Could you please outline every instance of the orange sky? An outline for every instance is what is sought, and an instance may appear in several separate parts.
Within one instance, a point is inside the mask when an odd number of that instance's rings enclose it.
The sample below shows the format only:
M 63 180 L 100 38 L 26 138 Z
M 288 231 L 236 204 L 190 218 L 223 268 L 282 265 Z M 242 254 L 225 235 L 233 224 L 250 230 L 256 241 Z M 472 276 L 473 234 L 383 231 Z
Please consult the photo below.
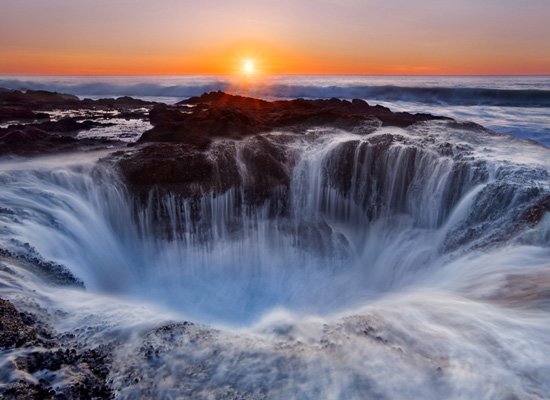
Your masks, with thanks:
M 303 0 L 257 1 L 117 0 L 2 0 L 0 19 L 0 74 L 68 74 L 83 75 L 142 74 L 216 74 L 237 73 L 245 58 L 253 59 L 259 72 L 270 74 L 550 74 L 550 0 Z

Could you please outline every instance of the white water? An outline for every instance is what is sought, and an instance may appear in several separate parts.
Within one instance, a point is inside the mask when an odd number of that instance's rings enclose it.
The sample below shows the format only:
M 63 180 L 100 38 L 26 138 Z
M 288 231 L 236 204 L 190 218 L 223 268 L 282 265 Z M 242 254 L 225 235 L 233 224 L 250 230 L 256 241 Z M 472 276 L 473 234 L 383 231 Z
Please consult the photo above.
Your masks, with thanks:
M 263 205 L 246 204 L 244 188 L 236 188 L 220 194 L 207 193 L 197 200 L 154 194 L 144 206 L 131 198 L 111 167 L 96 163 L 105 153 L 0 162 L 0 246 L 15 252 L 28 253 L 28 242 L 42 258 L 62 264 L 84 281 L 87 291 L 50 286 L 28 272 L 10 264 L 21 276 L 2 271 L 0 295 L 32 310 L 34 301 L 47 309 L 63 310 L 65 317 L 50 316 L 52 324 L 62 332 L 93 325 L 92 334 L 81 330 L 78 336 L 83 342 L 100 343 L 116 336 L 123 343 L 115 356 L 113 385 L 123 397 L 172 396 L 219 397 L 226 392 L 272 398 L 546 398 L 550 392 L 550 363 L 545 355 L 550 353 L 550 215 L 535 226 L 517 224 L 519 214 L 550 191 L 549 149 L 519 140 L 439 123 L 429 123 L 405 130 L 385 128 L 367 137 L 343 132 L 311 132 L 308 136 L 270 135 L 267 139 L 286 148 L 291 181 L 288 194 L 277 191 Z M 240 153 L 256 143 L 250 139 L 239 142 L 221 142 L 212 157 L 221 164 L 225 154 L 234 154 L 243 182 L 249 182 L 253 175 Z M 188 319 L 221 328 L 175 328 L 176 336 L 142 332 L 165 321 Z M 141 355 L 144 343 L 160 350 L 152 361 Z M 455 155 L 442 155 L 441 144 L 448 143 Z M 283 198 L 289 201 L 284 211 L 274 205 Z M 391 146 L 382 145 L 391 137 Z

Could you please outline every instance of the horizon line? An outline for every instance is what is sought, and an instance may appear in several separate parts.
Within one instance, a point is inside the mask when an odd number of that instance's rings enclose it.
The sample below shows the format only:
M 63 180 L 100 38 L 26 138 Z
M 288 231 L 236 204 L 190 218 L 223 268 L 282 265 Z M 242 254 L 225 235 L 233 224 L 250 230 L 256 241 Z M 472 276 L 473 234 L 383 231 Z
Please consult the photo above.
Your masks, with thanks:
M 545 73 L 496 74 L 438 74 L 396 74 L 358 73 L 288 73 L 266 74 L 258 74 L 258 78 L 265 77 L 276 76 L 348 76 L 391 77 L 541 77 L 550 76 L 550 72 Z M 43 73 L 4 73 L 0 72 L 0 77 L 191 77 L 195 76 L 226 77 L 240 77 L 242 74 L 228 73 L 184 73 L 170 74 L 160 73 L 138 74 L 67 74 L 57 73 L 53 74 Z

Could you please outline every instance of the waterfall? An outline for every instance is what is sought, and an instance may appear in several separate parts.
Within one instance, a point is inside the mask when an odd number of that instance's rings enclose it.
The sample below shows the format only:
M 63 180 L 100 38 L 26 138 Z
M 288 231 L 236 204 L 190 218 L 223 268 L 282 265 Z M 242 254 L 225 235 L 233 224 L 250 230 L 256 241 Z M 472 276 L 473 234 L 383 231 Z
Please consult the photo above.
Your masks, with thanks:
M 489 160 L 460 143 L 429 143 L 426 137 L 381 130 L 376 134 L 364 136 L 341 132 L 306 135 L 268 135 L 239 142 L 227 140 L 215 144 L 208 155 L 216 167 L 212 182 L 196 189 L 192 196 L 156 187 L 145 196 L 134 196 L 110 164 L 88 160 L 28 161 L 3 165 L 0 177 L 4 189 L 0 195 L 2 229 L 0 238 L 2 247 L 21 254 L 30 249 L 44 259 L 65 266 L 91 290 L 134 296 L 164 305 L 200 320 L 242 324 L 253 322 L 272 309 L 282 308 L 309 314 L 332 313 L 361 305 L 367 300 L 421 281 L 425 276 L 468 251 L 499 246 L 514 240 L 549 245 L 544 232 L 535 234 L 519 217 L 548 193 L 548 168 Z M 274 149 L 285 152 L 277 167 L 289 178 L 275 181 L 257 170 L 256 157 L 272 156 Z M 225 187 L 221 173 L 230 169 L 236 171 L 234 186 Z M 259 148 L 269 153 L 252 154 Z
M 547 398 L 548 359 L 550 226 L 550 170 L 547 149 L 534 144 L 450 123 L 435 122 L 404 129 L 382 128 L 368 135 L 324 129 L 301 134 L 275 132 L 237 141 L 220 140 L 211 145 L 205 156 L 212 174 L 187 187 L 154 186 L 146 190 L 130 187 L 109 152 L 61 155 L 32 159 L 0 159 L 0 295 L 43 318 L 69 346 L 98 349 L 105 345 L 112 360 L 108 380 L 120 398 L 222 397 L 295 398 Z M 28 351 L 47 352 L 41 345 L 0 354 L 0 380 L 19 380 L 13 359 Z M 49 378 L 60 386 L 73 383 L 73 372 L 63 366 Z

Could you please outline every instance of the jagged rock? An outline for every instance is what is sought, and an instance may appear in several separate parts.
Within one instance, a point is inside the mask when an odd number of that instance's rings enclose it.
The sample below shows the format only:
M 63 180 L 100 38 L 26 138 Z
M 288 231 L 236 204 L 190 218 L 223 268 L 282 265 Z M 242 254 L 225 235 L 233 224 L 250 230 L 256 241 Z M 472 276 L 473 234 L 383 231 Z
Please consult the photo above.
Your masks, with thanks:
M 118 162 L 123 175 L 133 187 L 145 188 L 155 186 L 177 191 L 185 195 L 197 194 L 207 190 L 220 192 L 238 184 L 245 188 L 246 201 L 255 202 L 267 198 L 274 188 L 288 186 L 290 180 L 287 159 L 288 149 L 283 149 L 258 134 L 282 128 L 297 133 L 304 133 L 309 127 L 324 126 L 351 129 L 365 124 L 407 126 L 416 122 L 441 118 L 425 114 L 394 113 L 385 107 L 373 106 L 362 100 L 347 101 L 338 99 L 312 100 L 269 101 L 227 94 L 222 92 L 211 92 L 181 102 L 174 106 L 157 105 L 150 111 L 150 121 L 154 128 L 142 134 L 139 143 L 157 143 L 149 146 L 139 146 L 133 151 L 123 156 Z M 240 140 L 246 138 L 253 138 L 250 146 L 241 146 L 239 161 L 247 167 L 248 177 L 240 177 L 235 154 L 225 157 L 219 149 L 213 150 L 213 141 L 220 138 Z M 386 148 L 388 144 L 384 137 L 373 142 L 382 140 L 381 146 Z
M 39 90 L 29 90 L 23 91 L 0 88 L 0 110 L 12 107 L 25 107 L 29 110 L 75 109 L 93 108 L 98 109 L 122 109 L 153 106 L 154 103 L 125 96 L 114 99 L 110 98 L 98 99 L 99 100 L 85 99 L 81 100 L 75 95 Z
M 95 100 L 87 99 L 81 100 L 76 96 L 44 91 L 21 91 L 4 89 L 0 88 L 0 121 L 15 121 L 12 125 L 0 129 L 0 155 L 16 155 L 31 156 L 76 150 L 82 148 L 101 147 L 115 143 L 111 140 L 101 139 L 85 139 L 79 140 L 75 138 L 78 132 L 88 130 L 100 126 L 107 126 L 111 124 L 92 120 L 119 117 L 130 119 L 143 119 L 147 117 L 148 109 L 152 107 L 153 103 L 128 97 L 120 97 L 116 99 L 105 99 Z M 55 121 L 51 120 L 50 115 L 41 111 L 60 111 L 86 110 L 85 117 L 81 113 L 76 116 L 66 117 Z
M 11 154 L 18 155 L 43 154 L 65 150 L 74 149 L 77 142 L 77 140 L 71 137 L 52 134 L 40 129 L 30 126 L 22 126 L 17 129 L 9 130 L 0 130 L 0 155 L 6 155 Z
M 4 299 L 0 299 L 0 348 L 19 347 L 36 339 L 36 330 L 30 325 L 28 320 L 24 319 L 24 315 L 18 312 L 18 311 L 12 303 Z
M 34 112 L 29 108 L 25 106 L 9 106 L 5 107 L 0 107 L 0 122 L 17 120 L 21 121 L 30 120 L 37 120 L 48 119 L 50 118 L 49 114 L 37 112 Z
M 129 183 L 135 187 L 145 186 L 147 189 L 155 185 L 160 185 L 183 189 L 192 184 L 198 184 L 209 185 L 213 168 L 212 162 L 207 158 L 206 154 L 190 146 L 177 144 L 173 145 L 163 144 L 156 144 L 138 149 L 131 153 L 127 153 L 119 160 L 118 165 Z
M 36 350 L 24 352 L 14 352 L 13 369 L 41 378 L 36 381 L 20 379 L 0 385 L 0 398 L 5 399 L 109 399 L 114 396 L 108 385 L 107 379 L 112 361 L 112 345 L 104 345 L 94 348 L 88 348 L 78 349 L 64 343 L 62 338 L 54 336 L 44 328 L 34 315 L 19 312 L 12 303 L 6 300 L 0 299 L 0 350 L 9 351 L 14 347 L 26 346 L 27 350 L 37 345 Z M 56 383 L 56 373 L 69 378 Z M 44 342 L 44 336 L 49 336 L 48 343 Z
M 70 94 L 62 94 L 55 92 L 51 92 L 40 90 L 28 90 L 26 91 L 12 90 L 0 88 L 0 105 L 4 106 L 9 105 L 24 105 L 28 107 L 37 107 L 44 106 L 48 107 L 59 106 L 67 106 L 76 104 L 80 101 L 78 97 Z
M 144 133 L 139 142 L 176 142 L 206 147 L 211 139 L 216 137 L 239 138 L 281 128 L 298 130 L 313 126 L 331 126 L 339 128 L 350 129 L 370 121 L 380 121 L 382 125 L 388 125 L 405 127 L 417 122 L 445 118 L 424 114 L 395 113 L 382 106 L 370 106 L 367 102 L 357 99 L 350 101 L 336 99 L 324 100 L 306 100 L 302 99 L 272 102 L 246 97 L 231 95 L 221 92 L 210 92 L 198 97 L 193 97 L 174 106 L 157 106 L 151 111 L 150 118 L 154 128 Z
M 15 252 L 0 248 L 0 259 L 4 257 L 12 260 L 16 260 L 23 268 L 30 270 L 40 276 L 47 281 L 53 284 L 61 286 L 74 286 L 84 288 L 84 283 L 73 275 L 66 267 L 51 261 L 47 261 L 42 258 L 34 248 L 27 243 L 19 245 L 25 250 L 18 254 Z
M 524 221 L 532 225 L 539 223 L 543 217 L 545 213 L 550 213 L 550 195 L 546 195 L 539 199 L 535 204 L 531 206 L 526 210 L 525 210 L 520 219 L 522 221 Z

